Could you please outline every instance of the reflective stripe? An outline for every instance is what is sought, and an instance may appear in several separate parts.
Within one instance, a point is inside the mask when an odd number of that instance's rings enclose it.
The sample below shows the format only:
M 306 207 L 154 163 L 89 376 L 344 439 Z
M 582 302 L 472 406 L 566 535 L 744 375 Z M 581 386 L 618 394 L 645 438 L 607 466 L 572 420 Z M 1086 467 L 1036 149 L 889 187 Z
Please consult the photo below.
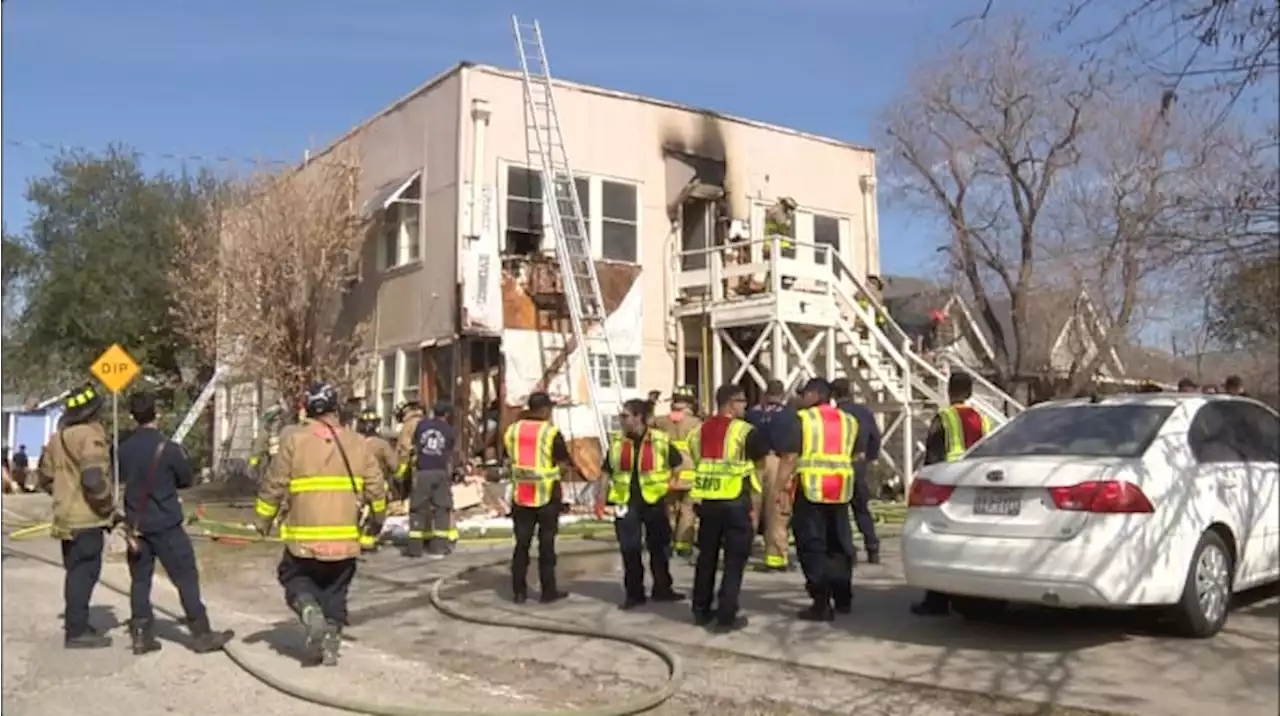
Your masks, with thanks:
M 426 538 L 427 534 L 424 530 L 410 530 L 408 533 L 408 537 L 411 539 L 422 539 Z
M 550 421 L 530 420 L 519 420 L 508 428 L 504 443 L 512 462 L 511 473 L 510 500 L 515 505 L 537 508 L 549 503 L 554 483 L 560 478 L 559 469 L 551 453 L 555 438 L 560 432 Z
M 856 438 L 858 424 L 853 417 L 829 405 L 821 405 L 798 412 L 802 433 L 802 448 L 796 464 L 796 474 L 800 480 L 805 498 L 810 502 L 821 504 L 841 504 L 853 500 L 853 473 L 852 454 Z
M 358 541 L 360 537 L 359 529 L 355 525 L 341 526 L 305 526 L 283 525 L 280 529 L 280 539 L 287 541 Z
M 383 498 L 378 500 L 374 500 L 369 503 L 370 512 L 376 513 L 385 512 L 387 505 L 387 501 Z
M 278 507 L 261 499 L 255 500 L 255 513 L 260 517 L 267 519 L 274 518 L 278 511 Z
M 667 493 L 669 488 L 670 470 L 667 459 L 671 442 L 665 432 L 654 429 L 648 429 L 640 445 L 639 463 L 637 473 L 639 478 L 641 495 L 646 504 L 657 504 Z M 609 463 L 612 469 L 609 481 L 607 500 L 610 504 L 621 505 L 629 502 L 633 468 L 637 459 L 634 442 L 629 438 L 614 434 L 609 452 Z
M 787 557 L 778 555 L 766 555 L 764 558 L 765 565 L 771 567 L 785 567 L 787 564 Z
M 958 408 L 973 409 L 963 404 L 955 404 L 938 412 L 938 418 L 943 429 L 945 449 L 944 461 L 948 462 L 957 461 L 972 444 L 966 444 L 963 425 Z M 982 436 L 986 436 L 991 430 L 990 421 L 980 414 Z
M 730 419 L 718 441 L 703 442 L 703 435 L 709 427 L 718 430 L 721 423 L 714 417 L 700 426 L 690 439 L 691 452 L 695 463 L 694 485 L 689 494 L 691 498 L 702 500 L 734 500 L 742 495 L 745 479 L 750 478 L 752 487 L 759 490 L 759 483 L 754 471 L 754 465 L 745 458 L 746 438 L 752 428 L 747 422 L 737 419 Z
M 377 537 L 373 535 L 361 534 L 359 538 L 359 542 L 362 547 L 372 547 L 377 545 Z
M 395 475 L 396 479 L 401 479 L 407 475 L 409 468 L 408 463 L 401 463 L 397 468 Z
M 359 477 L 337 476 L 308 476 L 292 478 L 289 484 L 289 493 L 294 494 L 309 492 L 363 492 L 363 478 Z

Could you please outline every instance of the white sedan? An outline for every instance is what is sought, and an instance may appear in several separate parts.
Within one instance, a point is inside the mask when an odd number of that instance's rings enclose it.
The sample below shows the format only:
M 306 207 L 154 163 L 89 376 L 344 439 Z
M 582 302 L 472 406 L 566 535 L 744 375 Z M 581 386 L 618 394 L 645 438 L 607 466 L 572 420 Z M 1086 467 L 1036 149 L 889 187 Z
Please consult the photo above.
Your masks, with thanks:
M 999 609 L 1012 601 L 1064 607 L 1166 607 L 1182 635 L 1208 637 L 1223 628 L 1232 594 L 1280 579 L 1280 416 L 1263 404 L 1247 398 L 1191 394 L 1128 394 L 1041 404 L 1028 409 L 969 450 L 960 460 L 924 467 L 912 483 L 902 545 L 906 581 L 911 586 L 951 595 L 954 609 L 963 614 Z

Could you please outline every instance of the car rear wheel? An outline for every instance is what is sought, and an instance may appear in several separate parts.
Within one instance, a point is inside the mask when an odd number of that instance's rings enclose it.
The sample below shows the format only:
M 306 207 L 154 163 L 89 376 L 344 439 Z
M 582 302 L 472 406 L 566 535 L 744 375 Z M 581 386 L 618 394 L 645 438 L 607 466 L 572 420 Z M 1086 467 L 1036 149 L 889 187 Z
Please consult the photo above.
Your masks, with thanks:
M 1214 636 L 1222 629 L 1227 619 L 1232 590 L 1233 559 L 1230 552 L 1221 536 L 1209 530 L 1203 534 L 1191 560 L 1181 600 L 1173 609 L 1173 623 L 1177 633 L 1188 638 L 1206 638 Z
M 1008 610 L 1009 601 L 976 597 L 956 596 L 951 599 L 951 609 L 968 621 L 986 621 L 998 618 Z

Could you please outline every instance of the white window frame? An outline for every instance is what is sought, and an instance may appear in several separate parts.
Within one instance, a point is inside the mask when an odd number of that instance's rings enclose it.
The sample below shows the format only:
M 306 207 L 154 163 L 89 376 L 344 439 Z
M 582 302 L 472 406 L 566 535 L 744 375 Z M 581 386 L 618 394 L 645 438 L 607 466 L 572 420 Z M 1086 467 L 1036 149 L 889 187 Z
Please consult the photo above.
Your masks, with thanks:
M 641 356 L 633 354 L 614 354 L 618 364 L 619 376 L 622 390 L 637 390 L 639 385 Z M 606 353 L 593 353 L 588 354 L 591 378 L 595 384 L 602 388 L 614 388 L 611 372 L 608 368 L 608 358 Z M 631 384 L 626 384 L 629 375 Z
M 644 259 L 643 242 L 643 211 L 644 207 L 642 182 L 621 177 L 574 172 L 575 181 L 587 181 L 588 195 L 582 209 L 593 260 L 640 265 Z M 604 182 L 626 185 L 634 189 L 636 200 L 636 260 L 632 262 L 604 258 L 602 237 L 604 220 L 603 213 L 603 188 Z M 508 175 L 510 167 L 540 172 L 524 163 L 510 160 L 498 160 L 498 168 L 500 244 L 504 253 L 508 223 Z M 555 248 L 551 227 L 545 207 L 548 198 L 545 185 L 543 189 L 542 234 L 545 240 L 540 247 L 541 252 L 554 254 Z
M 381 270 L 388 271 L 422 262 L 422 237 L 421 204 L 420 200 L 402 200 L 398 199 L 390 203 L 382 213 L 378 239 Z M 396 238 L 395 254 L 388 250 L 388 240 L 392 235 Z
M 394 415 L 395 407 L 407 400 L 420 400 L 421 382 L 423 366 L 420 348 L 410 347 L 382 352 L 378 357 L 378 365 L 376 373 L 376 408 L 381 418 L 384 430 L 399 427 Z M 410 376 L 410 355 L 417 355 L 418 376 Z M 390 384 L 387 383 L 388 360 L 391 361 L 390 369 L 392 373 Z

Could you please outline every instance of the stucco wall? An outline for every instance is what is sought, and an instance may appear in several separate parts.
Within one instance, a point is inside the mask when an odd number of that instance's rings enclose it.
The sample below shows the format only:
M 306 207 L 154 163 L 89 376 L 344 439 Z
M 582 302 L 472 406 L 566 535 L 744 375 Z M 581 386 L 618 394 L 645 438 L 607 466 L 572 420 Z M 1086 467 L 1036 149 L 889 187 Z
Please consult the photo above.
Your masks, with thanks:
M 663 279 L 669 254 L 668 165 L 662 148 L 669 147 L 725 161 L 735 218 L 752 219 L 753 204 L 765 205 L 784 195 L 794 198 L 802 209 L 846 219 L 849 232 L 841 253 L 859 274 L 878 273 L 878 247 L 874 235 L 869 242 L 861 177 L 874 174 L 873 152 L 792 132 L 726 119 L 598 89 L 563 83 L 557 87 L 555 98 L 571 165 L 576 175 L 625 180 L 639 185 L 639 263 L 644 267 L 637 282 L 639 315 L 627 318 L 638 336 L 641 359 L 640 394 L 654 388 L 669 394 L 674 381 L 674 361 L 664 334 L 668 312 Z M 464 107 L 477 99 L 486 101 L 490 114 L 484 149 L 482 183 L 495 186 L 498 242 L 506 225 L 506 163 L 525 165 L 528 160 L 522 85 L 517 75 L 483 67 L 466 68 Z M 805 240 L 805 220 L 798 221 L 798 239 Z M 509 400 L 519 399 L 518 387 L 508 386 Z M 511 346 L 505 342 L 510 331 L 504 334 L 504 351 L 511 357 Z M 598 238 L 592 249 L 600 257 Z M 470 136 L 464 127 L 464 142 Z

